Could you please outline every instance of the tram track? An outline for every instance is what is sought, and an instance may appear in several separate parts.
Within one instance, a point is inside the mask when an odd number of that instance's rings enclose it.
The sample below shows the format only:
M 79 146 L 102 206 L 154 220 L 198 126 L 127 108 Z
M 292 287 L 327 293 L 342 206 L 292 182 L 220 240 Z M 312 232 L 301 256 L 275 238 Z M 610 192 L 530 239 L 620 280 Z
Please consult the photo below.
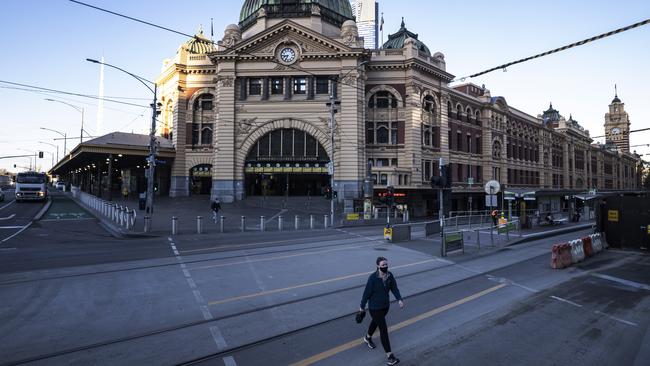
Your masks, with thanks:
M 296 304 L 302 302 L 339 294 L 349 291 L 358 291 L 366 286 L 364 282 L 359 284 L 300 298 L 275 303 L 225 315 L 206 320 L 199 320 L 132 335 L 63 350 L 22 359 L 15 361 L 0 364 L 0 366 L 11 366 L 51 359 L 76 353 L 109 346 L 199 326 L 209 325 L 216 322 L 235 318 L 279 307 Z M 181 363 L 178 365 L 194 365 L 253 347 L 312 328 L 324 325 L 354 315 L 356 310 L 345 314 L 301 327 L 269 337 L 249 342 L 236 346 L 230 347 L 214 353 Z M 444 288 L 452 286 L 461 282 L 488 275 L 489 273 L 499 271 L 518 264 L 522 261 L 518 261 L 491 269 L 487 271 L 471 271 L 474 273 L 457 280 L 417 292 L 403 298 L 410 299 Z M 416 271 L 400 275 L 401 280 L 453 267 L 469 270 L 464 266 L 451 262 L 441 266 Z M 526 258 L 527 261 L 533 258 Z M 546 243 L 538 243 L 541 245 Z
M 0 282 L 0 286 L 31 283 L 72 278 L 78 278 L 88 276 L 111 274 L 133 271 L 155 269 L 175 266 L 179 266 L 179 262 L 171 262 L 167 263 L 144 266 L 140 266 L 101 271 L 88 272 L 40 278 Z M 352 246 L 356 243 L 341 243 L 339 244 L 326 244 L 300 248 L 295 248 L 257 253 L 247 253 L 225 257 L 190 260 L 185 260 L 184 264 L 194 264 L 251 257 L 265 255 L 280 254 L 326 248 L 331 248 L 343 246 Z M 217 250 L 207 253 L 203 253 L 198 255 L 206 255 L 241 251 L 290 246 L 294 246 L 309 243 L 286 243 L 281 245 L 263 246 L 254 248 L 242 249 Z M 353 237 L 351 238 L 341 238 L 322 241 L 323 243 L 328 242 L 344 240 L 358 240 Z M 156 259 L 167 259 L 171 260 L 176 258 L 172 255 L 166 257 Z M 371 241 L 381 241 L 378 239 L 363 238 L 364 240 Z M 303 238 L 299 239 L 290 239 L 298 241 L 306 239 Z M 352 234 L 342 233 L 352 236 Z M 334 235 L 328 236 L 333 237 Z

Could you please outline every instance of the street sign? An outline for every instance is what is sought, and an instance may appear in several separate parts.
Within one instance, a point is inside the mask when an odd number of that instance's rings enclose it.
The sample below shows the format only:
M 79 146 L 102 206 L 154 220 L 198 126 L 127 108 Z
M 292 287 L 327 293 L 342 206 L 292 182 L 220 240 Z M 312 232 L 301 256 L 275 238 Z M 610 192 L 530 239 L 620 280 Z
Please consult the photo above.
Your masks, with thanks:
M 468 180 L 468 184 L 470 185 L 474 184 L 474 179 L 473 177 L 469 177 Z
M 500 189 L 500 185 L 498 181 L 495 180 L 491 180 L 487 182 L 485 186 L 485 191 L 488 195 L 490 194 L 494 194 L 499 193 Z
M 498 205 L 497 202 L 497 196 L 495 195 L 486 195 L 485 198 L 486 198 L 485 205 L 487 207 L 495 207 Z
M 608 210 L 608 221 L 613 222 L 618 222 L 619 220 L 619 214 L 618 210 Z
M 333 175 L 333 161 L 332 163 L 331 161 L 327 163 L 327 170 L 329 175 Z

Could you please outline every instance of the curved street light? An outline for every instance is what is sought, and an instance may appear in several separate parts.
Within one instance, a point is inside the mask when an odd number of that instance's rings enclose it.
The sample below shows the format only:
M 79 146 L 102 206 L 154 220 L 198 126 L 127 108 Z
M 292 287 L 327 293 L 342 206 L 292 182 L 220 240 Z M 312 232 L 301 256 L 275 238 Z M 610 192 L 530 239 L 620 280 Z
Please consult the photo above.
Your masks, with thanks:
M 49 131 L 57 133 L 63 136 L 64 142 L 64 157 L 67 153 L 67 148 L 66 150 L 67 144 L 67 136 L 65 132 L 63 132 L 47 128 L 41 127 L 40 128 L 40 129 Z
M 53 144 L 41 141 L 39 141 L 39 143 L 55 147 L 56 149 L 56 160 L 58 164 L 59 158 L 59 152 L 58 145 Z M 54 164 L 53 165 L 54 167 Z
M 60 103 L 71 107 L 81 113 L 81 124 L 80 139 L 80 143 L 84 142 L 83 141 L 84 123 L 84 108 L 59 100 L 48 98 L 44 99 L 47 101 Z
M 147 174 L 147 182 L 146 205 L 145 212 L 149 215 L 153 215 L 153 205 L 154 185 L 156 158 L 156 146 L 155 135 L 157 111 L 157 84 L 140 76 L 134 74 L 119 67 L 93 59 L 87 58 L 86 61 L 105 66 L 118 70 L 136 79 L 146 87 L 150 91 L 153 93 L 153 101 L 151 105 L 152 109 L 152 119 L 150 132 L 149 153 L 148 161 L 149 167 Z M 153 90 L 149 85 L 153 85 Z M 150 228 L 145 227 L 145 231 Z

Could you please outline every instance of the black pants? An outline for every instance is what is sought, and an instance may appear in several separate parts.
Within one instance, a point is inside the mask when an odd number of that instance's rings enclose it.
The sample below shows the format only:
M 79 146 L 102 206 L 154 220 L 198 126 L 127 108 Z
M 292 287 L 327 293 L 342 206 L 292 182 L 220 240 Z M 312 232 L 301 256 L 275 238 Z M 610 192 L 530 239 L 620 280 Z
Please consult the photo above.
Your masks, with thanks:
M 372 319 L 368 329 L 368 335 L 372 337 L 377 327 L 379 327 L 380 333 L 380 337 L 382 345 L 386 353 L 391 352 L 390 341 L 389 341 L 387 324 L 385 318 L 390 308 L 386 308 L 384 309 L 369 309 L 369 312 Z

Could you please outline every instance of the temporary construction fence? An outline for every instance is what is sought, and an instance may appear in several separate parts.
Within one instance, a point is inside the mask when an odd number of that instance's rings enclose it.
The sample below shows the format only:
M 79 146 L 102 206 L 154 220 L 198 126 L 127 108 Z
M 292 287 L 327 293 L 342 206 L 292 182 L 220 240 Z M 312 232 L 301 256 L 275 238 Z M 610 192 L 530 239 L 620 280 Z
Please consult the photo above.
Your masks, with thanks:
M 587 258 L 593 256 L 598 253 L 607 248 L 607 243 L 602 239 L 602 235 L 599 233 L 585 236 L 585 237 L 567 242 L 555 244 L 553 245 L 551 255 L 551 267 L 555 269 L 562 269 L 585 260 Z
M 133 209 L 103 200 L 95 196 L 86 193 L 73 187 L 73 196 L 79 199 L 83 205 L 108 219 L 117 225 L 127 230 L 133 229 L 137 217 L 137 213 L 135 209 Z

